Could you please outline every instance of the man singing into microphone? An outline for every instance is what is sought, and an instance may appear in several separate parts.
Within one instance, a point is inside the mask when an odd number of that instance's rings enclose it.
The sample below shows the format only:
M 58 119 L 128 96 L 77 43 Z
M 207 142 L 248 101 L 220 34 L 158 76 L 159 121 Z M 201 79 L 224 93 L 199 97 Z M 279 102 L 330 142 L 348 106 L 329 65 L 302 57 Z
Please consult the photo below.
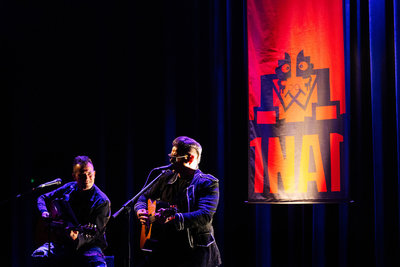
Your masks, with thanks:
M 110 201 L 106 195 L 94 184 L 95 178 L 95 171 L 91 159 L 86 156 L 78 156 L 74 159 L 73 166 L 73 175 L 74 181 L 66 184 L 49 193 L 42 195 L 38 198 L 37 205 L 41 215 L 44 219 L 50 221 L 50 225 L 57 236 L 52 242 L 47 243 L 35 250 L 32 256 L 36 259 L 35 264 L 42 266 L 106 266 L 103 250 L 107 245 L 105 237 L 105 228 L 110 216 Z M 58 225 L 50 219 L 56 217 L 57 222 L 62 221 Z
M 159 241 L 153 243 L 150 248 L 151 252 L 145 266 L 185 266 L 190 267 L 201 266 L 206 267 L 219 266 L 221 262 L 220 254 L 214 238 L 214 233 L 212 224 L 213 216 L 216 211 L 219 199 L 219 184 L 216 178 L 199 170 L 198 166 L 201 158 L 202 148 L 198 142 L 188 137 L 182 136 L 176 138 L 172 144 L 172 151 L 169 155 L 172 166 L 172 171 L 168 171 L 143 195 L 139 199 L 135 206 L 136 213 L 141 223 L 145 225 L 149 225 L 148 199 L 156 200 L 160 203 L 168 203 L 168 206 L 176 207 L 176 214 L 168 217 L 161 215 L 162 211 L 157 208 L 158 212 L 157 221 L 152 224 L 161 223 L 160 236 L 153 237 Z

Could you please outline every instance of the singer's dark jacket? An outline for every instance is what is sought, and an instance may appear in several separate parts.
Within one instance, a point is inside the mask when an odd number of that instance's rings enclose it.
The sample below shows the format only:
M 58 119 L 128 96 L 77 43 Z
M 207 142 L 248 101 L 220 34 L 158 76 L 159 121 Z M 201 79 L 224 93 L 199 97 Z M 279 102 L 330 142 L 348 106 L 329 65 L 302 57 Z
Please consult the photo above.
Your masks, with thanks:
M 219 183 L 218 179 L 209 174 L 205 174 L 197 169 L 192 179 L 179 178 L 174 172 L 168 171 L 163 175 L 159 179 L 150 189 L 139 198 L 134 208 L 136 212 L 140 209 L 147 209 L 147 201 L 149 198 L 153 200 L 160 200 L 177 206 L 179 212 L 175 214 L 175 219 L 168 223 L 173 233 L 170 233 L 170 240 L 165 242 L 166 246 L 165 250 L 173 250 L 173 245 L 182 240 L 182 244 L 178 245 L 179 248 L 183 248 L 187 255 L 193 252 L 197 262 L 182 266 L 217 266 L 221 263 L 220 254 L 214 238 L 214 232 L 212 224 L 213 218 L 217 208 L 219 200 Z
M 48 210 L 47 205 L 53 200 L 57 198 L 59 199 L 63 199 L 69 203 L 80 225 L 87 225 L 88 223 L 95 224 L 97 228 L 97 234 L 90 236 L 79 233 L 77 241 L 73 244 L 77 250 L 84 250 L 93 247 L 98 247 L 103 250 L 107 245 L 105 237 L 105 228 L 110 216 L 111 209 L 110 206 L 110 201 L 106 195 L 95 185 L 89 190 L 84 190 L 86 191 L 79 190 L 76 182 L 70 182 L 52 191 L 40 196 L 37 201 L 38 210 L 42 213 Z

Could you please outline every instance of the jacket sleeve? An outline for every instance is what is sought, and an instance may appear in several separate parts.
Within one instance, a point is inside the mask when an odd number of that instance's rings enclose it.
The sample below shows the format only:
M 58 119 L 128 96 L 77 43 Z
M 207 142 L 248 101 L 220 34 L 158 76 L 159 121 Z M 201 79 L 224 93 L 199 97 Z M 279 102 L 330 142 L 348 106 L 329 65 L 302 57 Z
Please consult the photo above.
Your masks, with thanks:
M 72 185 L 69 184 L 65 184 L 65 185 L 56 189 L 52 191 L 42 195 L 38 197 L 37 202 L 37 206 L 40 213 L 41 214 L 44 212 L 48 212 L 47 205 L 50 201 L 58 197 L 61 197 L 66 190 Z
M 211 224 L 213 216 L 216 211 L 218 205 L 219 199 L 219 184 L 217 178 L 203 178 L 203 181 L 198 185 L 198 189 L 195 190 L 195 194 L 198 196 L 195 196 L 196 202 L 194 206 L 190 212 L 182 213 L 177 213 L 175 217 L 175 225 L 177 230 L 183 230 L 187 228 L 194 228 L 208 224 Z M 190 188 L 187 189 L 190 190 Z
M 135 213 L 139 212 L 138 211 L 138 210 L 143 209 L 147 209 L 147 196 L 146 198 L 147 194 L 145 192 L 144 194 L 140 196 L 138 200 L 134 206 Z

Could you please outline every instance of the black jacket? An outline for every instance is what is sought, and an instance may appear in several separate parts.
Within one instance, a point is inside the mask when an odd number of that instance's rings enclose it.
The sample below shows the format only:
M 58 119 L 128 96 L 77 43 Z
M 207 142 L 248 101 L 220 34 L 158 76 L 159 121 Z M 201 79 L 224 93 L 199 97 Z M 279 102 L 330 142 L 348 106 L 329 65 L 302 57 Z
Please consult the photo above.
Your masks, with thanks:
M 178 207 L 179 211 L 175 216 L 174 224 L 177 231 L 186 231 L 188 244 L 193 248 L 198 247 L 207 247 L 214 243 L 213 228 L 212 224 L 213 216 L 216 211 L 219 199 L 219 181 L 211 175 L 205 174 L 199 170 L 196 170 L 193 179 L 188 181 L 183 187 L 183 192 L 179 192 L 181 207 Z M 145 193 L 140 197 L 134 207 L 136 212 L 140 209 L 147 209 L 147 199 L 166 201 L 163 197 L 163 191 L 168 191 L 168 187 L 172 186 L 179 182 L 176 174 L 172 172 L 167 172 Z

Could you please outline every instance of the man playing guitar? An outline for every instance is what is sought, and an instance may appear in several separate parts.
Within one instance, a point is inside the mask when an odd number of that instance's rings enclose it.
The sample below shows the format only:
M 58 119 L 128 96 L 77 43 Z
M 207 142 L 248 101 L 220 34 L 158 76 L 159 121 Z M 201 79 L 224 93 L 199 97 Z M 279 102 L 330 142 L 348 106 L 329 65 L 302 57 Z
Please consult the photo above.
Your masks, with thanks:
M 73 177 L 75 181 L 66 184 L 55 190 L 43 195 L 38 198 L 37 205 L 43 219 L 49 222 L 54 231 L 62 235 L 57 239 L 45 244 L 36 250 L 32 255 L 35 259 L 36 265 L 45 266 L 106 266 L 105 258 L 102 251 L 107 245 L 105 237 L 105 228 L 110 216 L 110 201 L 106 195 L 94 184 L 95 178 L 95 171 L 91 159 L 86 156 L 78 156 L 74 159 L 73 168 Z M 95 231 L 85 231 L 89 228 Z M 59 220 L 62 221 L 55 221 L 51 218 Z
M 213 235 L 212 219 L 217 207 L 219 199 L 219 187 L 218 180 L 211 175 L 202 173 L 198 168 L 201 156 L 202 148 L 198 142 L 188 137 L 182 136 L 175 139 L 172 144 L 172 151 L 169 155 L 173 170 L 165 172 L 153 186 L 141 196 L 135 206 L 137 217 L 144 226 L 159 223 L 162 227 L 158 232 L 157 241 L 150 246 L 143 245 L 145 251 L 151 251 L 145 266 L 184 266 L 191 267 L 202 266 L 206 267 L 219 266 L 221 262 L 220 254 Z M 156 211 L 154 217 L 150 215 L 149 211 L 152 201 L 168 203 L 167 207 Z M 177 213 L 164 215 L 166 209 L 171 210 L 170 206 L 176 208 Z

